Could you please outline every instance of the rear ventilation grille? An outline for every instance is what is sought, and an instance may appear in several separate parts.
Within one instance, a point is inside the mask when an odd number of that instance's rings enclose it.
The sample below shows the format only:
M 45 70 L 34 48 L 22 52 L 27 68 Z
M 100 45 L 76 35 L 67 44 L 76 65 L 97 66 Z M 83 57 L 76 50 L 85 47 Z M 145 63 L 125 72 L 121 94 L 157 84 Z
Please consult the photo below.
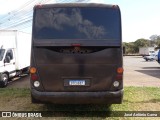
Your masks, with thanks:
M 100 51 L 105 49 L 105 47 L 95 47 L 97 48 L 93 47 L 46 47 L 46 49 L 47 49 L 61 53 L 76 54 L 87 54 Z

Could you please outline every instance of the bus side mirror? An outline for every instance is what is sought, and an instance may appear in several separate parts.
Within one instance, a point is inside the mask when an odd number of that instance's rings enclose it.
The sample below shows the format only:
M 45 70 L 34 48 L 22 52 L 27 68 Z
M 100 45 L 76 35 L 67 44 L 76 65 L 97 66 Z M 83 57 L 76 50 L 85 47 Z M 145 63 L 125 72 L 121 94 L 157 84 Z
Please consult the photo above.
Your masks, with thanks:
M 6 56 L 4 60 L 4 63 L 10 63 L 10 57 L 8 56 Z

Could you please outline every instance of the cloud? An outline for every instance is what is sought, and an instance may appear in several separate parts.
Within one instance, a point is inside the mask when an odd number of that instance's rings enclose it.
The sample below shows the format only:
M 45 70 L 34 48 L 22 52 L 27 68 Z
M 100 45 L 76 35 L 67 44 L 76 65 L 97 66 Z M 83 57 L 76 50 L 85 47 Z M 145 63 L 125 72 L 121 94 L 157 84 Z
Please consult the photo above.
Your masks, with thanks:
M 44 29 L 46 27 L 54 29 L 58 31 L 62 31 L 67 27 L 65 26 L 76 28 L 76 30 L 80 33 L 84 35 L 88 38 L 100 38 L 105 36 L 106 32 L 105 28 L 103 26 L 99 26 L 95 25 L 90 20 L 83 18 L 81 13 L 79 9 L 77 8 L 73 8 L 70 14 L 68 14 L 66 13 L 66 9 L 62 8 L 58 8 L 60 9 L 52 9 L 48 11 L 42 11 L 38 14 L 37 15 L 38 17 L 36 18 L 46 18 L 44 19 L 38 19 L 36 23 L 37 26 L 41 28 L 38 29 L 41 31 L 40 29 Z
M 12 11 L 15 10 L 16 10 L 28 1 L 29 0 L 0 0 L 0 6 L 1 10 L 0 11 L 0 15 L 7 14 Z

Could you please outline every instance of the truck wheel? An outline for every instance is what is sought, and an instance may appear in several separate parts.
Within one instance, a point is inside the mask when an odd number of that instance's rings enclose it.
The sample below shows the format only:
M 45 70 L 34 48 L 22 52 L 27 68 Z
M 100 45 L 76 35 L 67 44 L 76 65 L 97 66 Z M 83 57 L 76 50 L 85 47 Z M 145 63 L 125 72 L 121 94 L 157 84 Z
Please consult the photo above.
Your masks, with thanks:
M 0 87 L 6 87 L 8 83 L 8 75 L 5 73 L 1 75 L 0 78 Z
M 27 74 L 29 74 L 29 67 L 25 68 L 24 68 L 22 72 L 22 73 Z

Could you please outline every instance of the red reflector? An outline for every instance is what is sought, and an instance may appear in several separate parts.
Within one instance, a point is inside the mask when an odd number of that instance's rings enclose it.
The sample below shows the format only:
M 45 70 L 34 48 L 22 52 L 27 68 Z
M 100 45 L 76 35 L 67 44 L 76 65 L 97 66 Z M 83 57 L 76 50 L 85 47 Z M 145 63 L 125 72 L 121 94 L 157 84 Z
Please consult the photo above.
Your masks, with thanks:
M 37 80 L 38 78 L 36 74 L 31 74 L 31 80 Z
M 77 44 L 79 43 L 75 44 L 71 44 L 71 46 L 77 47 L 81 46 L 81 44 Z
M 117 75 L 116 78 L 116 80 L 122 80 L 123 76 L 124 75 Z

